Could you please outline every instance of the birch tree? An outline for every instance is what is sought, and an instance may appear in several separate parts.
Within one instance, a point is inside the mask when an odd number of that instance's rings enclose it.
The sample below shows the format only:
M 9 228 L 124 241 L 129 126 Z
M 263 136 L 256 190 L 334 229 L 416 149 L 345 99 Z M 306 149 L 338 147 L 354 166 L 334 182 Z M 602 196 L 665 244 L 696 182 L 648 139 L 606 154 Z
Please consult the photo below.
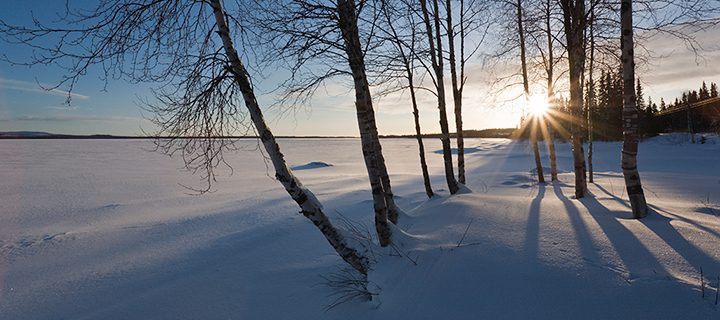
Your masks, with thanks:
M 365 160 L 371 185 L 376 215 L 375 223 L 381 246 L 386 246 L 390 244 L 390 230 L 387 224 L 389 219 L 397 221 L 397 216 L 393 218 L 388 212 L 391 206 L 388 200 L 393 198 L 390 189 L 389 180 L 382 156 L 378 133 L 375 122 L 373 104 L 366 72 L 362 46 L 360 42 L 355 4 L 353 0 L 337 0 L 338 23 L 344 43 L 344 47 L 348 63 L 351 70 L 355 91 L 355 103 L 357 112 L 358 124 L 360 129 L 363 152 L 366 156 Z
M 552 10 L 554 1 L 550 0 L 545 0 L 543 9 L 544 35 L 547 42 L 547 50 L 544 55 L 540 45 L 539 47 L 542 58 L 542 64 L 545 70 L 546 78 L 547 99 L 550 107 L 549 118 L 549 126 L 542 125 L 541 128 L 547 128 L 546 142 L 548 143 L 548 152 L 550 161 L 551 175 L 551 181 L 558 181 L 557 170 L 557 161 L 555 143 L 555 133 L 558 123 L 554 120 L 556 100 L 554 87 L 555 79 L 555 67 L 560 60 L 556 60 L 554 43 L 556 38 L 552 27 Z
M 319 1 L 310 2 L 297 0 L 256 1 L 256 7 L 259 12 L 254 23 L 262 32 L 265 47 L 269 50 L 268 60 L 272 63 L 286 68 L 291 74 L 289 79 L 282 85 L 284 102 L 295 105 L 307 102 L 317 90 L 331 79 L 341 77 L 352 79 L 352 88 L 354 92 L 356 114 L 364 159 L 372 193 L 376 229 L 381 246 L 390 245 L 391 237 L 388 221 L 394 223 L 398 221 L 400 209 L 395 204 L 388 173 L 382 152 L 375 116 L 369 72 L 374 72 L 365 60 L 374 59 L 372 49 L 380 45 L 375 43 L 377 22 L 382 18 L 377 6 L 362 11 L 366 6 L 379 4 L 363 2 L 358 6 L 353 0 Z M 368 29 L 359 28 L 364 24 Z
M 585 196 L 587 189 L 585 174 L 584 152 L 582 143 L 583 125 L 582 117 L 583 101 L 583 84 L 582 79 L 585 66 L 585 35 L 587 24 L 587 20 L 585 0 L 560 0 L 560 4 L 563 12 L 563 22 L 566 39 L 566 45 L 568 57 L 569 73 L 569 91 L 570 95 L 569 106 L 572 119 L 571 131 L 572 149 L 574 164 L 575 188 L 575 198 L 579 199 Z
M 241 18 L 224 8 L 221 0 L 195 1 L 101 1 L 92 11 L 85 8 L 69 9 L 61 21 L 49 24 L 36 20 L 29 26 L 13 26 L 0 21 L 0 33 L 6 41 L 32 47 L 37 54 L 24 64 L 55 64 L 67 66 L 66 72 L 58 84 L 72 89 L 80 77 L 86 74 L 92 66 L 100 66 L 105 77 L 116 77 L 135 82 L 152 82 L 157 84 L 154 93 L 158 101 L 145 106 L 156 114 L 153 120 L 159 129 L 156 135 L 172 137 L 158 142 L 160 147 L 168 153 L 181 153 L 189 168 L 202 171 L 208 182 L 214 181 L 215 175 L 213 169 L 226 162 L 222 154 L 232 149 L 232 141 L 226 137 L 237 134 L 247 114 L 273 166 L 276 178 L 300 208 L 300 212 L 314 224 L 342 259 L 360 273 L 365 274 L 369 271 L 369 260 L 363 253 L 349 245 L 342 232 L 330 222 L 316 196 L 297 179 L 288 167 L 273 134 L 265 121 L 254 91 L 248 70 L 240 58 L 239 47 L 235 44 L 232 27 L 242 29 Z
M 517 0 L 516 7 L 516 11 L 517 27 L 519 39 L 520 55 L 522 73 L 523 85 L 523 91 L 526 105 L 529 105 L 530 101 L 529 83 L 527 65 L 526 54 L 525 31 L 523 25 L 523 9 L 522 0 Z M 545 183 L 541 160 L 540 158 L 537 140 L 537 132 L 539 125 L 539 123 L 537 115 L 533 115 L 529 126 L 530 134 L 530 140 L 532 145 L 535 163 L 538 176 L 538 183 Z
M 633 31 L 632 4 L 632 0 L 621 0 L 621 17 L 622 61 L 623 83 L 624 93 L 623 98 L 623 134 L 624 140 L 622 150 L 621 162 L 625 183 L 634 218 L 643 218 L 648 214 L 648 210 L 637 166 L 638 140 L 638 128 L 639 116 L 636 104 L 635 85 L 635 73 Z
M 445 174 L 448 187 L 451 194 L 457 193 L 459 189 L 458 183 L 455 178 L 454 173 L 449 132 L 446 108 L 446 101 L 444 81 L 443 56 L 441 29 L 441 19 L 439 9 L 438 0 L 433 0 L 433 10 L 432 21 L 426 0 L 420 0 L 420 3 L 428 41 L 432 68 L 435 74 L 433 80 L 436 90 L 440 117 L 441 137 Z
M 459 49 L 461 64 L 460 72 L 459 76 L 456 58 L 455 41 L 455 30 L 452 18 L 453 13 L 451 0 L 445 0 L 446 22 L 446 27 L 448 42 L 448 56 L 450 71 L 451 84 L 453 96 L 454 110 L 456 129 L 457 152 L 458 172 L 458 183 L 465 184 L 464 138 L 463 135 L 462 110 L 462 91 L 464 83 L 464 42 L 465 38 L 464 27 L 464 1 L 460 0 L 460 51 Z
M 414 65 L 418 55 L 417 42 L 418 42 L 416 29 L 417 25 L 413 19 L 414 15 L 413 11 L 408 3 L 402 2 L 399 7 L 391 6 L 390 1 L 383 0 L 382 12 L 385 19 L 385 24 L 386 28 L 382 29 L 388 36 L 394 50 L 389 54 L 397 57 L 404 73 L 404 78 L 407 82 L 406 86 L 410 94 L 415 131 L 415 135 L 418 145 L 420 163 L 426 195 L 431 199 L 434 195 L 430 181 L 420 123 L 419 111 L 416 94 L 415 75 L 415 67 Z M 409 35 L 402 36 L 396 27 L 397 20 L 404 21 L 406 24 L 401 27 L 409 32 Z
M 588 76 L 587 86 L 586 86 L 588 95 L 586 103 L 586 125 L 588 145 L 587 168 L 588 179 L 590 183 L 594 183 L 593 160 L 594 118 L 593 120 L 595 104 L 595 86 L 594 75 L 595 53 L 595 19 L 594 8 L 591 8 L 589 22 L 589 47 L 590 45 Z

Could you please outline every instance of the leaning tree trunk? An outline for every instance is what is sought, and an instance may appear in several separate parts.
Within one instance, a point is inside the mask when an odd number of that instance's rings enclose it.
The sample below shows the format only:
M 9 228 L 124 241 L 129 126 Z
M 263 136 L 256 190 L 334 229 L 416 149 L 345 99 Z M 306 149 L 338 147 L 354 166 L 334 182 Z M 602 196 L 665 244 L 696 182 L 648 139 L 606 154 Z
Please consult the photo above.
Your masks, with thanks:
M 387 217 L 390 222 L 397 224 L 400 210 L 395 203 L 389 176 L 382 151 L 375 119 L 375 115 L 373 110 L 371 97 L 370 99 L 370 104 L 367 109 L 365 122 L 368 126 L 371 139 L 374 145 L 378 166 L 377 168 L 384 194 L 387 210 Z M 367 80 L 365 80 L 365 88 L 367 88 L 367 96 L 370 97 L 369 87 L 367 84 Z M 363 66 L 363 75 L 365 74 Z
M 529 105 L 529 83 L 527 71 L 525 39 L 523 24 L 522 0 L 517 0 L 517 22 L 520 46 L 520 54 L 523 82 L 523 86 L 526 106 Z M 532 145 L 537 174 L 539 183 L 545 183 L 542 165 L 540 157 L 538 144 L 537 141 L 537 131 L 539 130 L 537 118 L 537 115 L 532 115 L 531 123 L 529 127 L 530 131 L 530 140 Z
M 572 149 L 574 164 L 575 186 L 575 197 L 578 199 L 585 196 L 587 188 L 585 176 L 585 168 L 584 153 L 582 143 L 582 134 L 583 120 L 581 119 L 583 103 L 583 86 L 581 82 L 582 74 L 584 70 L 585 51 L 584 42 L 584 31 L 586 26 L 585 9 L 584 0 L 561 0 L 564 16 L 564 26 L 566 37 L 569 65 L 570 102 L 570 106 L 573 124 L 571 125 L 572 143 Z
M 436 84 L 438 101 L 438 107 L 440 116 L 441 138 L 446 179 L 449 190 L 451 194 L 455 194 L 460 189 L 454 175 L 450 141 L 446 108 L 446 104 L 443 74 L 443 66 L 442 45 L 440 27 L 440 19 L 438 13 L 439 9 L 437 0 L 434 0 L 434 8 L 435 12 L 434 21 L 437 44 L 437 50 L 434 42 L 433 29 L 430 23 L 429 14 L 427 8 L 426 0 L 420 0 L 421 8 L 423 12 L 423 16 L 426 27 L 430 50 L 432 65 L 436 76 L 435 80 Z
M 229 63 L 228 69 L 232 72 L 234 79 L 242 94 L 253 123 L 276 172 L 276 178 L 281 183 L 292 198 L 301 207 L 301 213 L 306 217 L 322 232 L 326 239 L 341 257 L 345 261 L 362 274 L 367 274 L 369 267 L 368 259 L 353 248 L 348 246 L 342 235 L 331 223 L 327 216 L 323 213 L 321 204 L 310 190 L 304 187 L 288 168 L 274 136 L 265 122 L 262 112 L 259 106 L 246 70 L 239 57 L 232 41 L 225 13 L 220 0 L 210 0 L 213 10 L 218 30 L 217 32 L 222 40 L 225 53 Z
M 338 0 L 337 5 L 339 24 L 345 46 L 345 50 L 353 77 L 356 102 L 356 110 L 364 158 L 371 186 L 375 213 L 375 225 L 381 247 L 391 243 L 391 233 L 388 223 L 388 198 L 382 182 L 384 163 L 380 153 L 380 146 L 376 129 L 371 95 L 365 69 L 364 59 L 360 42 L 354 0 Z
M 456 63 L 454 37 L 454 32 L 452 20 L 451 0 L 446 0 L 446 15 L 449 56 L 449 60 L 451 77 L 451 81 L 453 96 L 456 130 L 457 150 L 458 172 L 458 182 L 462 184 L 466 184 L 465 173 L 464 148 L 464 142 L 462 116 L 462 93 L 458 83 L 458 79 Z M 462 20 L 460 23 L 464 23 Z
M 632 17 L 632 0 L 622 0 L 621 5 L 621 21 L 622 31 L 621 35 L 622 43 L 622 64 L 624 88 L 623 119 L 623 131 L 624 141 L 622 151 L 621 163 L 626 186 L 634 218 L 642 218 L 648 215 L 648 210 L 637 166 L 638 140 L 638 128 L 639 116 L 636 104 L 634 64 L 634 47 Z

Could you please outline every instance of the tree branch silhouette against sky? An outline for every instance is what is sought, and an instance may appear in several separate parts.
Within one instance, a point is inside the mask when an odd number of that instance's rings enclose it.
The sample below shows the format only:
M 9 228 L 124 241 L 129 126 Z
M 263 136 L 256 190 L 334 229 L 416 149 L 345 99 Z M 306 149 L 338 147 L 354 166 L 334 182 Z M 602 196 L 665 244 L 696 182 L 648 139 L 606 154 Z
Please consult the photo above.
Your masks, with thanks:
M 3 60 L 0 64 L 0 131 L 40 131 L 68 134 L 93 134 L 138 135 L 153 131 L 152 124 L 147 120 L 137 102 L 151 97 L 150 84 L 131 84 L 122 79 L 102 81 L 99 66 L 91 67 L 72 89 L 70 105 L 66 104 L 69 88 L 61 86 L 51 90 L 63 76 L 65 69 L 52 65 L 19 66 Z M 644 83 L 646 94 L 656 102 L 663 98 L 669 102 L 684 91 L 695 89 L 701 81 L 716 82 L 720 81 L 720 54 L 718 46 L 720 42 L 720 30 L 711 29 L 696 34 L 698 42 L 704 46 L 700 56 L 696 55 L 679 40 L 663 35 L 653 36 L 644 45 L 655 53 L 648 64 L 638 69 L 638 76 Z M 351 82 L 328 83 L 319 90 L 309 104 L 291 111 L 269 108 L 266 113 L 278 135 L 358 136 Z M 463 121 L 465 130 L 511 127 L 517 127 L 521 113 L 522 86 L 517 86 L 505 91 L 499 96 L 490 96 L 493 74 L 502 74 L 508 70 L 519 69 L 519 65 L 483 63 L 481 53 L 478 58 L 468 62 L 467 69 L 468 80 L 463 97 Z M 412 134 L 414 130 L 412 111 L 409 107 L 409 93 L 402 92 L 381 98 L 376 103 L 377 123 L 380 134 Z M 12 24 L 30 24 L 33 17 L 43 21 L 58 21 L 65 9 L 65 1 L 32 1 L 6 0 L 0 2 L 0 19 Z M 272 91 L 284 78 L 284 73 L 267 68 L 263 77 L 255 76 L 254 80 L 263 106 L 271 106 L 277 93 Z M 434 95 L 418 94 L 423 132 L 440 132 Z M 0 40 L 0 54 L 13 61 L 32 55 L 32 50 L 27 47 L 12 45 Z M 531 93 L 544 94 L 542 81 L 538 79 L 531 86 Z M 70 1 L 74 7 L 85 5 L 92 7 L 95 2 L 87 0 Z M 480 48 L 487 55 L 497 48 Z M 567 98 L 566 88 L 560 88 L 559 93 Z M 453 115 L 449 114 L 449 122 L 454 123 Z

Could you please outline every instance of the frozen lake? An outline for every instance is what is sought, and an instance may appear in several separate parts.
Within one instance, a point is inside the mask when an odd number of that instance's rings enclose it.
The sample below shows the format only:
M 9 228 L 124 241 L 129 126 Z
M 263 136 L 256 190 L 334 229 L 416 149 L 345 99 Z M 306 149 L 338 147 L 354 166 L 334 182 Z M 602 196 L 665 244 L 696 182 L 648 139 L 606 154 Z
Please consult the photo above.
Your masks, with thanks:
M 465 318 L 638 318 L 717 317 L 718 311 L 708 295 L 715 292 L 708 287 L 705 299 L 701 299 L 697 282 L 702 267 L 708 280 L 720 275 L 720 146 L 714 136 L 705 145 L 690 145 L 675 136 L 658 137 L 641 144 L 639 167 L 653 215 L 642 222 L 630 219 L 619 165 L 620 142 L 597 142 L 595 157 L 596 184 L 590 186 L 591 196 L 581 201 L 572 200 L 571 156 L 568 144 L 558 143 L 559 183 L 538 186 L 528 143 L 501 139 L 466 139 L 469 193 L 450 197 L 445 189 L 439 139 L 425 139 L 433 187 L 440 196 L 428 201 L 424 194 L 415 139 L 383 139 L 382 144 L 398 203 L 409 215 L 399 226 L 407 233 L 400 248 L 413 259 L 398 258 L 378 248 L 378 262 L 369 279 L 380 289 L 376 302 L 353 301 L 326 312 L 331 290 L 321 284 L 321 275 L 336 270 L 342 263 L 273 177 L 253 139 L 238 142 L 242 150 L 227 157 L 234 170 L 221 169 L 212 193 L 199 196 L 182 186 L 202 187 L 201 179 L 183 170 L 182 160 L 149 151 L 154 146 L 147 140 L 0 140 L 0 319 L 106 319 L 110 318 L 223 319 L 324 319 Z M 295 175 L 318 196 L 330 218 L 337 222 L 340 215 L 371 226 L 372 204 L 359 139 L 284 139 L 280 144 L 289 165 L 299 167 Z M 450 250 L 467 227 L 469 247 Z M 549 167 L 543 144 L 543 166 Z

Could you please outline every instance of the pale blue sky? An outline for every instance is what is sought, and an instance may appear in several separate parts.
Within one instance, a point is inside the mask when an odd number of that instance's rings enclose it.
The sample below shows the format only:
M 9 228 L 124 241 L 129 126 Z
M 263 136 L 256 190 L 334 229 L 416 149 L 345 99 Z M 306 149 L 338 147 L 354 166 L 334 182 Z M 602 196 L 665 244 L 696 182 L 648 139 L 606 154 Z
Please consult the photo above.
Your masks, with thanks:
M 71 107 L 63 106 L 66 96 L 63 90 L 46 91 L 37 85 L 53 86 L 60 78 L 63 70 L 50 66 L 20 67 L 0 61 L 0 131 L 43 131 L 56 133 L 85 134 L 141 135 L 141 128 L 152 131 L 152 127 L 136 104 L 138 97 L 150 97 L 148 84 L 134 85 L 121 81 L 110 81 L 104 91 L 104 83 L 98 79 L 97 70 L 93 70 L 76 85 Z M 657 102 L 661 96 L 669 100 L 680 94 L 683 90 L 696 89 L 702 81 L 720 82 L 720 55 L 717 51 L 705 53 L 704 59 L 696 59 L 680 42 L 659 38 L 648 44 L 661 58 L 651 60 L 652 65 L 638 71 L 649 95 Z M 276 135 L 340 135 L 357 136 L 358 132 L 353 103 L 353 93 L 345 86 L 332 82 L 325 91 L 320 90 L 311 104 L 293 112 L 285 112 L 283 117 L 275 110 L 266 110 L 266 118 L 273 120 L 271 125 Z M 471 64 L 468 73 L 469 80 L 464 99 L 464 128 L 469 129 L 513 127 L 517 124 L 520 114 L 516 103 L 499 104 L 485 94 L 488 90 L 488 71 L 477 64 Z M 380 134 L 409 134 L 414 132 L 410 103 L 407 93 L 381 99 L 375 103 Z M 10 22 L 22 22 L 31 10 L 38 17 L 51 17 L 63 1 L 32 1 L 0 0 L 0 18 Z M 423 132 L 439 132 L 437 105 L 432 96 L 420 96 Z M 19 48 L 0 42 L 0 52 L 13 56 L 30 54 L 26 48 Z M 717 49 L 718 31 L 700 34 L 709 49 Z M 267 91 L 278 78 L 271 76 L 259 86 Z M 261 103 L 267 106 L 271 100 L 268 96 L 261 98 Z M 507 92 L 507 96 L 516 96 L 515 92 Z

